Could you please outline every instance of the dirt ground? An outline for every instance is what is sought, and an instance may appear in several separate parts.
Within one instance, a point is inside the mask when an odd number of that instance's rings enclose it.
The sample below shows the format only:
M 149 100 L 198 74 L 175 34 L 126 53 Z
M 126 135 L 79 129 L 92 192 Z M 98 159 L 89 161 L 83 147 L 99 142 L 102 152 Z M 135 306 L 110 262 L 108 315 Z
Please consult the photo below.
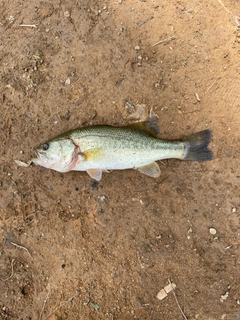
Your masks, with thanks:
M 239 135 L 240 113 L 240 20 L 240 2 L 228 0 L 191 1 L 117 0 L 82 0 L 25 1 L 17 0 L 0 3 L 0 79 L 1 123 L 0 218 L 0 319 L 36 319 L 40 320 L 87 319 L 150 319 L 155 320 L 192 319 L 225 320 L 240 319 L 240 229 L 239 225 L 240 207 L 240 140 Z M 151 109 L 159 118 L 161 137 L 174 139 L 208 128 L 214 130 L 211 146 L 216 160 L 204 163 L 169 160 L 159 162 L 162 173 L 158 179 L 150 178 L 134 170 L 116 171 L 104 175 L 99 183 L 95 182 L 84 172 L 59 173 L 36 166 L 25 168 L 17 166 L 14 160 L 29 161 L 34 155 L 34 147 L 69 129 L 92 124 L 125 125 L 146 117 Z M 160 301 L 156 296 L 170 282 L 176 284 L 176 289 Z

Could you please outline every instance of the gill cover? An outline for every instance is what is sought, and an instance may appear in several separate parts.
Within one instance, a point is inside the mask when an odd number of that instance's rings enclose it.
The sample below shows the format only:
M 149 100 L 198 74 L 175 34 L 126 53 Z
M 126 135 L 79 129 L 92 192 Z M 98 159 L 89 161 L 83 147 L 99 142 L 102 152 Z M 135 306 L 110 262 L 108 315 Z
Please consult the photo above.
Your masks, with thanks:
M 62 139 L 58 140 L 52 140 L 43 144 L 36 148 L 36 153 L 38 158 L 34 162 L 35 164 L 61 172 L 66 172 L 70 170 L 75 164 L 77 160 L 78 154 L 78 148 L 71 139 Z

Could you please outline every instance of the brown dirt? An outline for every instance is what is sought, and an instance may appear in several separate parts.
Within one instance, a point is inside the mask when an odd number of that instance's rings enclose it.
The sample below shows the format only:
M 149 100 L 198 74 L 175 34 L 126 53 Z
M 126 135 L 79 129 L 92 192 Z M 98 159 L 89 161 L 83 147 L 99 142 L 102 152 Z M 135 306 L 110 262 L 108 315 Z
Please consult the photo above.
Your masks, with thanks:
M 155 296 L 170 280 L 176 284 L 175 294 L 187 319 L 240 319 L 239 219 L 240 147 L 239 131 L 240 117 L 240 33 L 233 15 L 240 14 L 240 1 L 224 1 L 225 8 L 220 0 L 200 1 L 109 0 L 103 1 L 16 1 L 0 3 L 0 88 L 1 110 L 0 235 L 1 239 L 0 260 L 0 319 L 161 319 L 183 319 L 172 292 L 160 302 Z M 86 173 L 74 172 L 63 174 L 35 166 L 25 168 L 16 166 L 14 159 L 28 161 L 33 155 L 33 147 L 56 135 L 80 125 L 99 124 L 126 124 L 144 117 L 151 108 L 160 117 L 160 128 L 163 138 L 177 138 L 211 126 L 214 138 L 211 145 L 216 160 L 206 163 L 183 162 L 171 159 L 160 163 L 162 174 L 159 179 L 150 178 L 133 170 L 117 171 L 104 175 L 100 183 L 93 182 Z M 134 108 L 124 105 L 125 98 L 133 104 Z M 210 227 L 217 229 L 216 235 L 209 234 Z M 174 37 L 153 47 L 153 43 Z M 19 25 L 35 24 L 36 28 Z M 24 246 L 28 251 L 13 244 Z

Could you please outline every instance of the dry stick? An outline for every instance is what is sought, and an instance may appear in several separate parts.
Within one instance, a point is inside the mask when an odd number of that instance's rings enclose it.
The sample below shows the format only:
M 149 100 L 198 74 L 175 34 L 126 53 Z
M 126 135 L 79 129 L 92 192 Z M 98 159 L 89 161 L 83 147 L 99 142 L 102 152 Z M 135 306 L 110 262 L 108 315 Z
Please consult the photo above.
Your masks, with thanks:
M 225 6 L 221 0 L 218 0 L 218 1 L 228 13 L 231 13 L 231 10 L 230 12 L 226 6 Z
M 218 80 L 215 79 L 214 81 L 210 86 L 205 92 L 204 95 L 208 94 L 207 93 L 213 86 L 216 82 Z
M 42 308 L 39 316 L 39 320 L 43 319 L 42 318 L 42 315 L 47 302 L 49 298 L 49 291 L 45 300 L 44 298 L 43 308 L 42 306 Z
M 35 25 L 21 24 L 20 27 L 29 27 L 36 28 L 38 27 L 34 24 Z
M 177 305 L 182 315 L 185 320 L 188 320 L 183 311 L 182 308 L 181 308 L 175 293 L 174 291 L 174 287 L 173 287 L 171 282 L 168 278 L 169 283 L 171 286 L 174 297 Z
M 232 15 L 234 19 L 234 21 L 238 28 L 240 25 L 240 24 L 238 20 L 239 20 L 239 16 L 235 16 L 224 4 L 221 0 L 218 0 L 218 1 L 228 13 L 232 14 Z
M 129 101 L 125 99 L 125 104 L 130 108 L 134 109 L 135 108 L 133 104 Z
M 78 295 L 76 293 L 74 296 L 70 297 L 65 301 L 61 302 L 59 306 L 54 309 L 51 313 L 46 316 L 43 320 L 46 320 L 47 319 L 59 309 L 67 303 L 71 302 L 74 297 Z
M 162 43 L 175 39 L 175 36 L 172 36 L 172 37 L 162 40 L 152 45 L 152 47 L 156 46 Z
M 140 26 L 146 23 L 154 18 L 155 17 L 151 16 L 146 20 L 144 21 L 139 23 L 138 26 Z
M 8 242 L 13 245 L 28 252 L 28 253 L 32 258 L 32 256 L 27 248 L 23 246 L 17 244 L 13 242 L 9 239 L 7 239 Z
M 10 279 L 13 275 L 13 264 L 15 260 L 16 259 L 12 259 L 11 264 L 12 271 L 10 276 L 9 277 L 5 279 L 1 279 L 2 281 L 6 281 Z

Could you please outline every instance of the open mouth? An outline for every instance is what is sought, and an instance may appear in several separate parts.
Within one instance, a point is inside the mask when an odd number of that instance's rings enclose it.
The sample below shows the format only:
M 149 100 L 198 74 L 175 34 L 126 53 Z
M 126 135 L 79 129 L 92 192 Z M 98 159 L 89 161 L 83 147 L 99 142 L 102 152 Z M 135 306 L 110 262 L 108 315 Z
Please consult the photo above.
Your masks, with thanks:
M 46 156 L 36 150 L 35 151 L 35 152 L 37 156 L 37 158 L 33 159 L 32 158 L 32 162 L 38 165 L 46 166 L 47 162 L 47 160 Z

